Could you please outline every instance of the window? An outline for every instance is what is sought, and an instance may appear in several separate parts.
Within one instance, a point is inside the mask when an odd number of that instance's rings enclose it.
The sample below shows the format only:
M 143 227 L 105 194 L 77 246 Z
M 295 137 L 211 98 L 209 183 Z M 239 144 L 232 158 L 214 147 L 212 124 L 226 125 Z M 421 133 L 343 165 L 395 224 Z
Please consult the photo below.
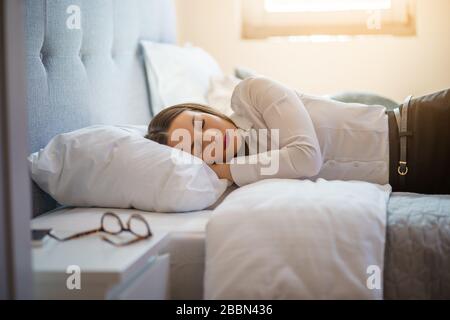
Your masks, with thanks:
M 242 0 L 242 37 L 248 39 L 254 39 L 278 36 L 325 35 L 361 35 L 376 34 L 405 36 L 410 35 L 415 35 L 415 0 Z

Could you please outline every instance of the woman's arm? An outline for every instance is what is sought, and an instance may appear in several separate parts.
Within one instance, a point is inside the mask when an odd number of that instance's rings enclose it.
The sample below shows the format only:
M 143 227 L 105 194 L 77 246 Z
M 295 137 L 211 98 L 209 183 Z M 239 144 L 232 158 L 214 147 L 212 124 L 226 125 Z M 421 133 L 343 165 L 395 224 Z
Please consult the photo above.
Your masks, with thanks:
M 311 118 L 305 107 L 295 91 L 279 82 L 262 76 L 248 78 L 242 81 L 235 90 L 233 103 L 242 103 L 244 108 L 253 108 L 252 112 L 260 112 L 268 129 L 279 129 L 279 143 L 280 149 L 247 156 L 234 158 L 230 166 L 231 175 L 235 183 L 240 186 L 263 179 L 272 178 L 295 178 L 310 177 L 318 174 L 322 165 L 322 157 L 320 147 Z M 278 169 L 272 174 L 263 174 L 264 168 L 277 166 L 272 162 L 278 160 Z M 257 161 L 262 155 L 270 164 Z M 244 161 L 241 164 L 236 160 Z

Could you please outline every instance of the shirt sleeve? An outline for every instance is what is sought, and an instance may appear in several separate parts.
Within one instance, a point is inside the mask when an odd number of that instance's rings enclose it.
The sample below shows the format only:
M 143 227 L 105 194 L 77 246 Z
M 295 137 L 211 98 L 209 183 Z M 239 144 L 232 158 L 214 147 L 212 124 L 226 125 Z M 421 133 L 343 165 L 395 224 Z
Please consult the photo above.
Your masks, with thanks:
M 252 108 L 251 112 L 258 112 L 262 117 L 268 130 L 278 128 L 279 148 L 247 156 L 239 156 L 234 158 L 230 164 L 230 169 L 233 180 L 239 186 L 244 185 L 268 178 L 303 178 L 318 175 L 322 165 L 322 157 L 319 142 L 311 118 L 297 92 L 279 82 L 263 76 L 254 76 L 244 80 L 239 84 L 236 92 L 239 96 L 239 102 L 244 104 L 243 108 Z

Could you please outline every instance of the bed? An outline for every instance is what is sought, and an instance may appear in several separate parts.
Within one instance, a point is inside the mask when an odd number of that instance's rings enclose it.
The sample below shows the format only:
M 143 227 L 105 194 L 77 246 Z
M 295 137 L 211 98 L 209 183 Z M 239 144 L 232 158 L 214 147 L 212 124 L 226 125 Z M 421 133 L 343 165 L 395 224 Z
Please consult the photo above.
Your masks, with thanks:
M 29 126 L 29 152 L 34 152 L 43 147 L 54 135 L 94 124 L 147 124 L 152 116 L 149 106 L 152 92 L 147 91 L 146 76 L 139 44 L 141 39 L 170 43 L 176 42 L 176 26 L 174 4 L 168 0 L 130 0 L 124 1 L 102 0 L 26 0 L 27 71 Z M 385 254 L 384 299 L 432 298 L 450 299 L 450 196 L 441 196 L 393 193 L 389 199 Z M 154 224 L 171 231 L 171 240 L 165 250 L 171 254 L 171 299 L 201 299 L 203 295 L 203 279 L 205 247 L 205 227 L 213 211 L 211 209 L 202 211 L 182 214 L 145 213 Z M 90 213 L 97 215 L 104 211 L 100 208 L 67 208 L 60 205 L 33 183 L 33 226 L 38 227 L 50 226 L 53 220 L 67 214 L 76 219 Z M 70 27 L 61 28 L 78 8 L 82 11 L 81 29 L 75 24 Z

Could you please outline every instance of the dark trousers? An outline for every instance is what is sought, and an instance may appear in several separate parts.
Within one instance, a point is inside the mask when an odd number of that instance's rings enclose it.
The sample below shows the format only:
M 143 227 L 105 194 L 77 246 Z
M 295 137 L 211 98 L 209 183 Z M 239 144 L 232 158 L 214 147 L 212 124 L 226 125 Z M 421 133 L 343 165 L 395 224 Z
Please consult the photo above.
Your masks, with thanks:
M 408 131 L 412 131 L 412 136 L 407 137 L 407 160 L 408 172 L 405 176 L 404 184 L 400 183 L 399 175 L 397 171 L 400 151 L 398 129 L 393 111 L 388 111 L 389 133 L 389 144 L 390 163 L 389 182 L 392 187 L 393 191 L 399 191 L 429 194 L 450 194 L 450 89 L 449 89 L 412 99 L 408 108 Z

